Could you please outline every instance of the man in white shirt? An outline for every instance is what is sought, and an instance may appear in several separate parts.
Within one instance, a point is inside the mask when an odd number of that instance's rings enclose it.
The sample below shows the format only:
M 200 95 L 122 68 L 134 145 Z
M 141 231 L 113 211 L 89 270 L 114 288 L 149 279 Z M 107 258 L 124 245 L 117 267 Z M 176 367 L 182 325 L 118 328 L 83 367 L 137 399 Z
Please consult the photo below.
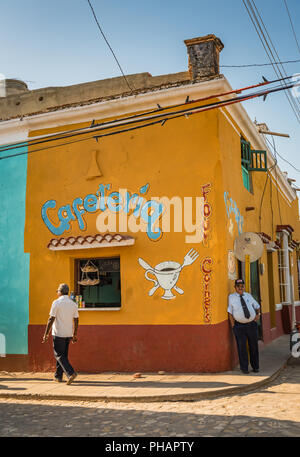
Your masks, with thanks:
M 228 308 L 229 318 L 236 340 L 241 371 L 245 374 L 249 374 L 248 367 L 248 359 L 247 340 L 249 345 L 250 363 L 254 373 L 259 372 L 258 330 L 257 321 L 260 316 L 260 306 L 257 301 L 253 298 L 251 294 L 245 292 L 244 289 L 245 288 L 243 279 L 237 279 L 235 282 L 235 293 L 229 295 L 228 302 Z
M 79 317 L 77 304 L 72 301 L 68 296 L 69 288 L 67 284 L 60 284 L 57 291 L 58 299 L 52 302 L 52 306 L 50 311 L 50 315 L 42 342 L 45 343 L 48 339 L 52 327 L 54 355 L 56 359 L 56 371 L 53 379 L 57 382 L 62 382 L 63 373 L 64 371 L 68 378 L 67 385 L 71 384 L 77 375 L 75 372 L 68 359 L 68 354 L 69 344 L 71 340 L 74 344 L 77 340 L 78 318 Z

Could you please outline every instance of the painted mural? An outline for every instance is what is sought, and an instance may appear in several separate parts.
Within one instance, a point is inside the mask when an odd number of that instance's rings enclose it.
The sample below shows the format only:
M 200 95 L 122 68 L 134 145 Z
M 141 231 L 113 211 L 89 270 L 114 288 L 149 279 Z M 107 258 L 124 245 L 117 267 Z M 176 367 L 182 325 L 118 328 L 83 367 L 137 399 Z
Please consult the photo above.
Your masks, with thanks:
M 212 304 L 211 289 L 212 268 L 213 260 L 211 256 L 206 256 L 200 263 L 200 271 L 202 275 L 202 287 L 203 319 L 205 324 L 210 324 L 212 320 L 211 305 Z M 209 248 L 209 241 L 211 237 L 211 228 L 210 219 L 212 212 L 212 207 L 208 200 L 208 195 L 212 189 L 212 183 L 207 183 L 201 187 L 202 195 L 204 199 L 204 230 L 203 245 L 205 248 Z
M 224 191 L 224 199 L 227 215 L 229 219 L 232 212 L 234 214 L 236 225 L 237 223 L 238 232 L 240 235 L 243 231 L 243 227 L 244 219 L 239 210 L 235 201 L 230 197 L 229 196 L 229 192 Z M 229 228 L 230 233 L 232 233 L 232 226 L 231 228 L 231 232 Z
M 145 261 L 141 258 L 138 259 L 139 264 L 145 269 L 145 278 L 149 281 L 153 282 L 154 286 L 149 290 L 148 295 L 151 296 L 160 288 L 164 289 L 164 294 L 160 298 L 167 300 L 174 299 L 177 297 L 172 293 L 172 289 L 181 295 L 185 292 L 177 286 L 177 282 L 179 278 L 181 272 L 184 267 L 191 265 L 196 261 L 199 256 L 199 253 L 193 249 L 190 249 L 185 256 L 182 264 L 172 261 L 165 261 L 160 263 L 153 268 Z M 149 273 L 156 278 L 154 279 L 149 277 Z
M 228 278 L 232 280 L 233 280 L 237 279 L 236 264 L 236 259 L 233 251 L 229 249 L 228 254 Z
M 203 244 L 205 247 L 209 247 L 210 231 L 210 218 L 212 211 L 211 205 L 208 201 L 208 195 L 211 190 L 212 186 L 210 183 L 209 183 L 201 187 L 202 193 L 202 195 L 204 199 L 204 225 Z
M 201 270 L 203 277 L 203 298 L 204 320 L 205 323 L 210 324 L 212 320 L 212 316 L 211 305 L 212 301 L 211 286 L 211 282 L 213 270 L 212 271 L 213 259 L 210 257 L 205 257 L 201 262 Z
M 131 193 L 125 190 L 124 194 L 119 191 L 113 191 L 108 194 L 111 189 L 111 184 L 99 184 L 98 189 L 94 194 L 87 194 L 84 198 L 76 197 L 71 204 L 67 203 L 56 210 L 56 223 L 53 221 L 53 215 L 49 213 L 56 209 L 56 201 L 52 199 L 47 201 L 43 204 L 41 212 L 43 221 L 47 227 L 54 235 L 59 236 L 71 230 L 72 221 L 76 221 L 80 230 L 86 230 L 86 223 L 84 218 L 84 214 L 89 213 L 104 212 L 108 209 L 112 214 L 123 213 L 126 215 L 132 214 L 135 219 L 140 218 L 146 225 L 146 232 L 150 240 L 157 241 L 162 235 L 162 229 L 156 225 L 163 212 L 163 205 L 155 200 L 151 199 L 147 200 L 143 197 L 149 190 L 149 184 L 145 184 L 139 189 L 139 193 Z

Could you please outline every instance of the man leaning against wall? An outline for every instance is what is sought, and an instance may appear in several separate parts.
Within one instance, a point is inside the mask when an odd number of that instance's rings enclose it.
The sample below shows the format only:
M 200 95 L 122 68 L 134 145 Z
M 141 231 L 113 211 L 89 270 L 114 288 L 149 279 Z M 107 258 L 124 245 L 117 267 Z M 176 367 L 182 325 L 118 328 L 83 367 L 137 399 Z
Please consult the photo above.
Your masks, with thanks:
M 259 360 L 258 337 L 258 328 L 257 321 L 260 316 L 260 304 L 253 298 L 251 294 L 245 292 L 245 285 L 243 279 L 237 279 L 235 282 L 235 293 L 229 295 L 228 300 L 228 312 L 230 323 L 234 333 L 236 340 L 241 371 L 245 374 L 249 374 L 248 367 L 249 362 L 247 344 L 248 343 L 250 358 L 250 365 L 255 373 L 259 372 Z

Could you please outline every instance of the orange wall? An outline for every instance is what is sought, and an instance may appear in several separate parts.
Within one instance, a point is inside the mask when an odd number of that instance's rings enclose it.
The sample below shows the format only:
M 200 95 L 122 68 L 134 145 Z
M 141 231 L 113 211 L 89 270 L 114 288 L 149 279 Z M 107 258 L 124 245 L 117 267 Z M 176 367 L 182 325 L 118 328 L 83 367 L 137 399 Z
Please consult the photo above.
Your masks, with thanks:
M 223 272 L 223 260 L 225 244 L 222 225 L 217 222 L 220 216 L 224 220 L 225 211 L 222 195 L 222 172 L 217 133 L 217 112 L 211 112 L 198 116 L 174 120 L 165 124 L 102 139 L 98 144 L 93 139 L 58 148 L 54 148 L 29 155 L 28 170 L 27 213 L 25 237 L 25 251 L 31 253 L 30 276 L 30 324 L 40 324 L 46 321 L 58 282 L 68 282 L 73 289 L 73 259 L 88 256 L 97 257 L 121 256 L 122 307 L 120 311 L 82 311 L 79 320 L 83 324 L 204 324 L 203 299 L 204 295 L 203 282 L 204 273 L 200 271 L 201 261 L 207 257 L 213 257 L 213 269 L 206 294 L 212 294 L 210 323 L 217 323 L 227 319 L 227 314 L 219 305 L 224 299 L 226 283 Z M 135 245 L 130 247 L 54 252 L 47 249 L 48 240 L 55 237 L 45 225 L 41 217 L 41 207 L 47 200 L 54 199 L 57 203 L 56 209 L 47 212 L 57 224 L 57 209 L 62 205 L 71 204 L 75 197 L 83 197 L 95 193 L 100 183 L 111 184 L 111 191 L 123 188 L 136 193 L 140 187 L 149 183 L 147 198 L 160 196 L 202 197 L 201 185 L 211 184 L 211 191 L 206 195 L 211 208 L 209 246 L 204 246 L 202 242 L 186 243 L 186 233 L 164 233 L 159 241 L 150 241 L 146 233 L 128 233 L 136 238 Z M 145 279 L 145 271 L 138 263 L 139 256 L 152 266 L 168 260 L 182 263 L 185 255 L 192 247 L 199 253 L 198 259 L 191 265 L 182 270 L 177 285 L 185 291 L 183 295 L 176 294 L 175 300 L 163 300 L 161 287 L 152 297 L 147 296 L 154 283 Z M 85 232 L 81 232 L 76 221 L 72 222 L 68 235 L 97 234 L 96 213 L 85 215 L 87 227 Z M 101 178 L 86 179 L 94 149 L 98 150 L 98 161 L 102 174 Z M 32 136 L 54 131 L 32 132 Z
M 238 225 L 233 214 L 228 219 L 224 199 L 225 190 L 235 202 L 244 220 L 243 231 L 272 233 L 268 189 L 263 203 L 261 230 L 259 226 L 259 207 L 266 173 L 253 173 L 254 195 L 243 188 L 240 158 L 240 138 L 231 125 L 221 112 L 216 110 L 189 117 L 168 122 L 163 127 L 158 125 L 101 139 L 98 143 L 93 139 L 29 154 L 28 159 L 27 197 L 25 237 L 25 251 L 30 253 L 30 324 L 42 324 L 46 322 L 52 300 L 56 298 L 55 293 L 58 283 L 68 282 L 74 290 L 74 258 L 120 256 L 121 266 L 122 306 L 120 311 L 81 311 L 80 324 L 96 325 L 160 324 L 217 324 L 227 319 L 227 294 L 233 291 L 233 281 L 228 279 L 227 264 L 228 250 L 233 250 L 233 242 L 238 233 Z M 56 209 L 48 212 L 54 223 L 58 222 L 57 211 L 60 206 L 72 203 L 75 198 L 95 194 L 100 183 L 111 184 L 110 192 L 125 189 L 133 193 L 148 183 L 147 199 L 155 197 L 202 197 L 202 186 L 208 184 L 212 185 L 206 199 L 212 211 L 209 220 L 209 242 L 186 243 L 186 232 L 178 233 L 173 231 L 166 233 L 157 241 L 151 241 L 145 232 L 128 233 L 136 238 L 135 246 L 72 251 L 50 251 L 47 247 L 48 242 L 55 237 L 47 228 L 41 217 L 41 208 L 46 201 L 52 199 L 56 201 Z M 145 271 L 138 263 L 139 256 L 152 266 L 164 261 L 170 260 L 182 263 L 185 255 L 192 247 L 199 253 L 198 259 L 191 265 L 182 270 L 177 284 L 185 293 L 172 300 L 163 300 L 161 287 L 150 297 L 148 293 L 155 283 L 145 280 Z M 60 236 L 97 234 L 96 222 L 98 213 L 85 214 L 86 230 L 80 231 L 76 220 L 72 222 L 69 232 Z M 282 222 L 295 226 L 297 218 L 297 200 L 289 207 L 280 194 Z M 102 176 L 89 180 L 89 169 L 95 149 Z M 268 311 L 267 271 L 260 277 L 264 312 Z M 200 270 L 204 258 L 212 259 L 212 271 L 207 277 L 207 288 L 205 292 L 204 272 Z M 273 185 L 273 240 L 276 224 L 280 225 L 276 201 L 276 191 Z M 204 292 L 209 300 L 211 315 L 209 322 L 205 321 L 204 306 Z M 32 136 L 49 133 L 56 130 L 30 132 Z M 246 206 L 255 206 L 255 211 L 245 213 Z M 68 126 L 55 131 L 73 128 Z M 262 260 L 267 265 L 265 253 Z

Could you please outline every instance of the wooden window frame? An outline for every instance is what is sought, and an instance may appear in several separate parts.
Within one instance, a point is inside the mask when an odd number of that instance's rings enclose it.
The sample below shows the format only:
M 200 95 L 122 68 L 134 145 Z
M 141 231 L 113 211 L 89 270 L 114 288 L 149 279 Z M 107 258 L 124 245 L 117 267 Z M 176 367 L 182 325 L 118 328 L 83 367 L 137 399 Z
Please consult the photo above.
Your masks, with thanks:
M 100 261 L 109 261 L 114 259 L 118 259 L 119 263 L 119 270 L 112 270 L 108 269 L 101 271 L 100 269 L 100 277 L 102 273 L 114 273 L 119 272 L 120 290 L 120 303 L 106 303 L 108 304 L 100 303 L 93 303 L 93 306 L 86 306 L 83 308 L 79 308 L 79 310 L 116 310 L 121 309 L 122 300 L 121 291 L 121 267 L 120 256 L 102 257 L 94 257 L 74 258 L 74 289 L 75 295 L 81 295 L 83 298 L 83 292 L 82 288 L 86 286 L 79 285 L 78 282 L 81 278 L 81 264 L 89 260 L 94 263 L 98 263 Z M 99 286 L 88 286 L 91 287 L 101 287 Z

